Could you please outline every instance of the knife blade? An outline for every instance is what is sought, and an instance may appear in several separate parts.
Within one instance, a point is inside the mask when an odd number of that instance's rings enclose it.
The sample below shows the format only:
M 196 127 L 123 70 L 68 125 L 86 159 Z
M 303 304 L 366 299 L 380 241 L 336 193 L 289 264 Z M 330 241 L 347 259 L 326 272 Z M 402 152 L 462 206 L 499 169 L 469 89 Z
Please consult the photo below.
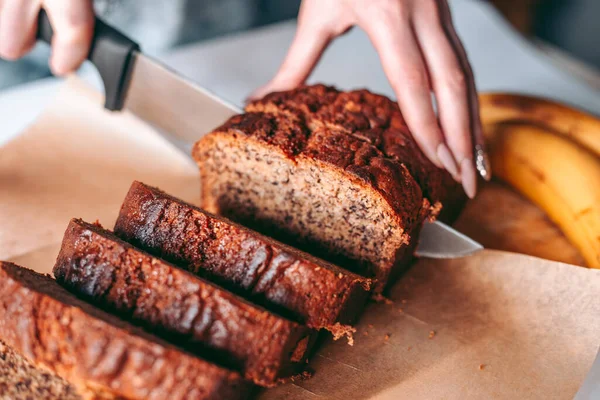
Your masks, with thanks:
M 91 48 L 88 58 L 97 68 L 105 86 L 105 108 L 116 111 L 126 109 L 153 126 L 173 144 L 191 157 L 190 150 L 195 141 L 202 135 L 212 130 L 234 115 L 243 112 L 239 108 L 181 76 L 168 67 L 142 53 L 136 43 L 100 19 L 96 18 Z M 483 249 L 480 244 L 440 222 L 425 223 L 416 252 L 416 256 L 435 258 L 448 258 L 461 257 Z M 50 44 L 53 34 L 52 27 L 46 14 L 43 10 L 38 17 L 38 38 Z
M 136 50 L 133 55 L 133 66 L 129 84 L 125 95 L 124 108 L 130 111 L 145 121 L 160 129 L 162 133 L 167 135 L 169 140 L 189 155 L 192 146 L 202 135 L 211 131 L 223 123 L 232 116 L 241 113 L 242 110 L 205 89 L 188 80 L 161 63 Z
M 483 246 L 474 240 L 439 221 L 426 222 L 423 226 L 415 254 L 417 257 L 438 258 L 440 259 L 464 257 L 477 252 L 483 250 Z

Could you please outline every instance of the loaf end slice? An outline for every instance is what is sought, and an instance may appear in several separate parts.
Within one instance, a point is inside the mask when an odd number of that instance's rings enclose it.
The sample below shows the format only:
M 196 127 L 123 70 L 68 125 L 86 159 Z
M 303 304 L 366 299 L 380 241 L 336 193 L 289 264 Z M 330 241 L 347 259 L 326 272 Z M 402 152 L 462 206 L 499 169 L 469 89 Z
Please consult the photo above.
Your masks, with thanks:
M 134 181 L 125 199 L 115 226 L 115 233 L 122 238 L 155 255 L 173 262 L 199 275 L 215 280 L 251 300 L 296 319 L 315 329 L 325 328 L 331 330 L 337 336 L 350 333 L 352 329 L 348 325 L 353 323 L 363 308 L 368 296 L 371 284 L 370 280 L 347 271 L 250 230 L 228 220 L 177 199 L 157 189 Z
M 93 392 L 100 398 L 117 398 L 157 400 L 162 399 L 238 399 L 247 397 L 251 388 L 239 374 L 217 366 L 189 354 L 137 328 L 78 299 L 57 284 L 52 278 L 7 262 L 0 262 L 0 339 L 37 367 L 45 368 L 69 382 L 82 392 Z
M 407 266 L 399 261 L 409 244 L 418 238 L 409 236 L 431 213 L 430 203 L 423 197 L 420 188 L 404 164 L 388 157 L 374 145 L 334 127 L 322 126 L 308 127 L 284 114 L 258 112 L 234 116 L 220 128 L 205 136 L 195 144 L 193 154 L 200 169 L 202 193 L 202 207 L 210 212 L 219 214 L 322 258 L 349 270 L 376 280 L 375 292 L 382 292 L 391 277 Z
M 206 358 L 225 366 L 242 372 L 246 378 L 262 386 L 273 386 L 280 380 L 301 372 L 305 365 L 306 357 L 316 336 L 316 332 L 300 324 L 270 312 L 259 306 L 252 304 L 231 292 L 132 246 L 101 227 L 78 220 L 72 220 L 65 233 L 61 249 L 53 271 L 58 282 L 70 291 L 107 311 L 116 312 L 125 319 L 130 319 L 152 332 Z
M 37 367 L 11 347 L 0 341 L 0 399 L 5 400 L 30 400 L 34 399 L 55 400 L 81 400 L 94 398 L 92 393 L 87 394 L 81 393 L 72 385 L 52 372 Z

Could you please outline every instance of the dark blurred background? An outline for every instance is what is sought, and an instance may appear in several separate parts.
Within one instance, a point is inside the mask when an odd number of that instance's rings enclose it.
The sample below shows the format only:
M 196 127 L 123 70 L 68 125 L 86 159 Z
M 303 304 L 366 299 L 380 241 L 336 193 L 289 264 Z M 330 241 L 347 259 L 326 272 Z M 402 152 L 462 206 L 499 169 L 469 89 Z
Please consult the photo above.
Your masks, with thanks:
M 96 12 L 109 22 L 118 27 L 140 43 L 145 51 L 151 54 L 157 54 L 170 48 L 192 42 L 204 40 L 292 18 L 297 15 L 300 0 L 94 0 Z M 546 51 L 566 53 L 589 73 L 600 71 L 600 48 L 598 44 L 600 36 L 600 0 L 487 0 L 495 5 L 518 30 Z M 49 53 L 46 47 L 38 46 L 29 56 L 17 62 L 0 61 L 0 90 L 49 75 L 47 61 Z

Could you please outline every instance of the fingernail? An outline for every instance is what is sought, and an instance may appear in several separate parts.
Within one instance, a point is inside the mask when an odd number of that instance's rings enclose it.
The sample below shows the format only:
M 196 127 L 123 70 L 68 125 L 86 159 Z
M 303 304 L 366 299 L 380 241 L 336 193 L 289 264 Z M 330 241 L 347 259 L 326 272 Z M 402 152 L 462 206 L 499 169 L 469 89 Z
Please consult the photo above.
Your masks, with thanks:
M 476 194 L 477 178 L 473 161 L 469 158 L 464 158 L 461 163 L 461 170 L 462 184 L 465 192 L 470 199 L 474 198 Z
M 455 180 L 460 181 L 460 175 L 457 164 L 449 149 L 445 143 L 440 143 L 437 148 L 436 154 L 445 169 L 452 175 Z
M 491 169 L 491 165 L 487 153 L 482 145 L 479 144 L 475 146 L 475 163 L 477 170 L 482 178 L 486 181 L 490 181 L 492 176 Z

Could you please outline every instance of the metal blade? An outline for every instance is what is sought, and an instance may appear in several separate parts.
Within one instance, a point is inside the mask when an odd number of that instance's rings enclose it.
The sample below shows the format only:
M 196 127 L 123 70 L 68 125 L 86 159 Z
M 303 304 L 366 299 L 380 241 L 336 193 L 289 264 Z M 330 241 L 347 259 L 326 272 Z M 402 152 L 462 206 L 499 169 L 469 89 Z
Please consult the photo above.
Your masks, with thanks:
M 483 246 L 467 236 L 455 230 L 449 226 L 440 222 L 436 221 L 432 223 L 425 223 L 423 227 L 415 254 L 417 257 L 440 258 L 456 258 L 466 256 L 481 250 L 483 250 Z
M 139 52 L 135 55 L 135 62 L 125 100 L 124 107 L 155 127 L 159 129 L 166 138 L 189 155 L 191 147 L 201 136 L 209 132 L 227 120 L 231 116 L 243 112 L 239 108 L 221 99 L 207 90 L 195 84 L 181 76 L 166 66 Z

